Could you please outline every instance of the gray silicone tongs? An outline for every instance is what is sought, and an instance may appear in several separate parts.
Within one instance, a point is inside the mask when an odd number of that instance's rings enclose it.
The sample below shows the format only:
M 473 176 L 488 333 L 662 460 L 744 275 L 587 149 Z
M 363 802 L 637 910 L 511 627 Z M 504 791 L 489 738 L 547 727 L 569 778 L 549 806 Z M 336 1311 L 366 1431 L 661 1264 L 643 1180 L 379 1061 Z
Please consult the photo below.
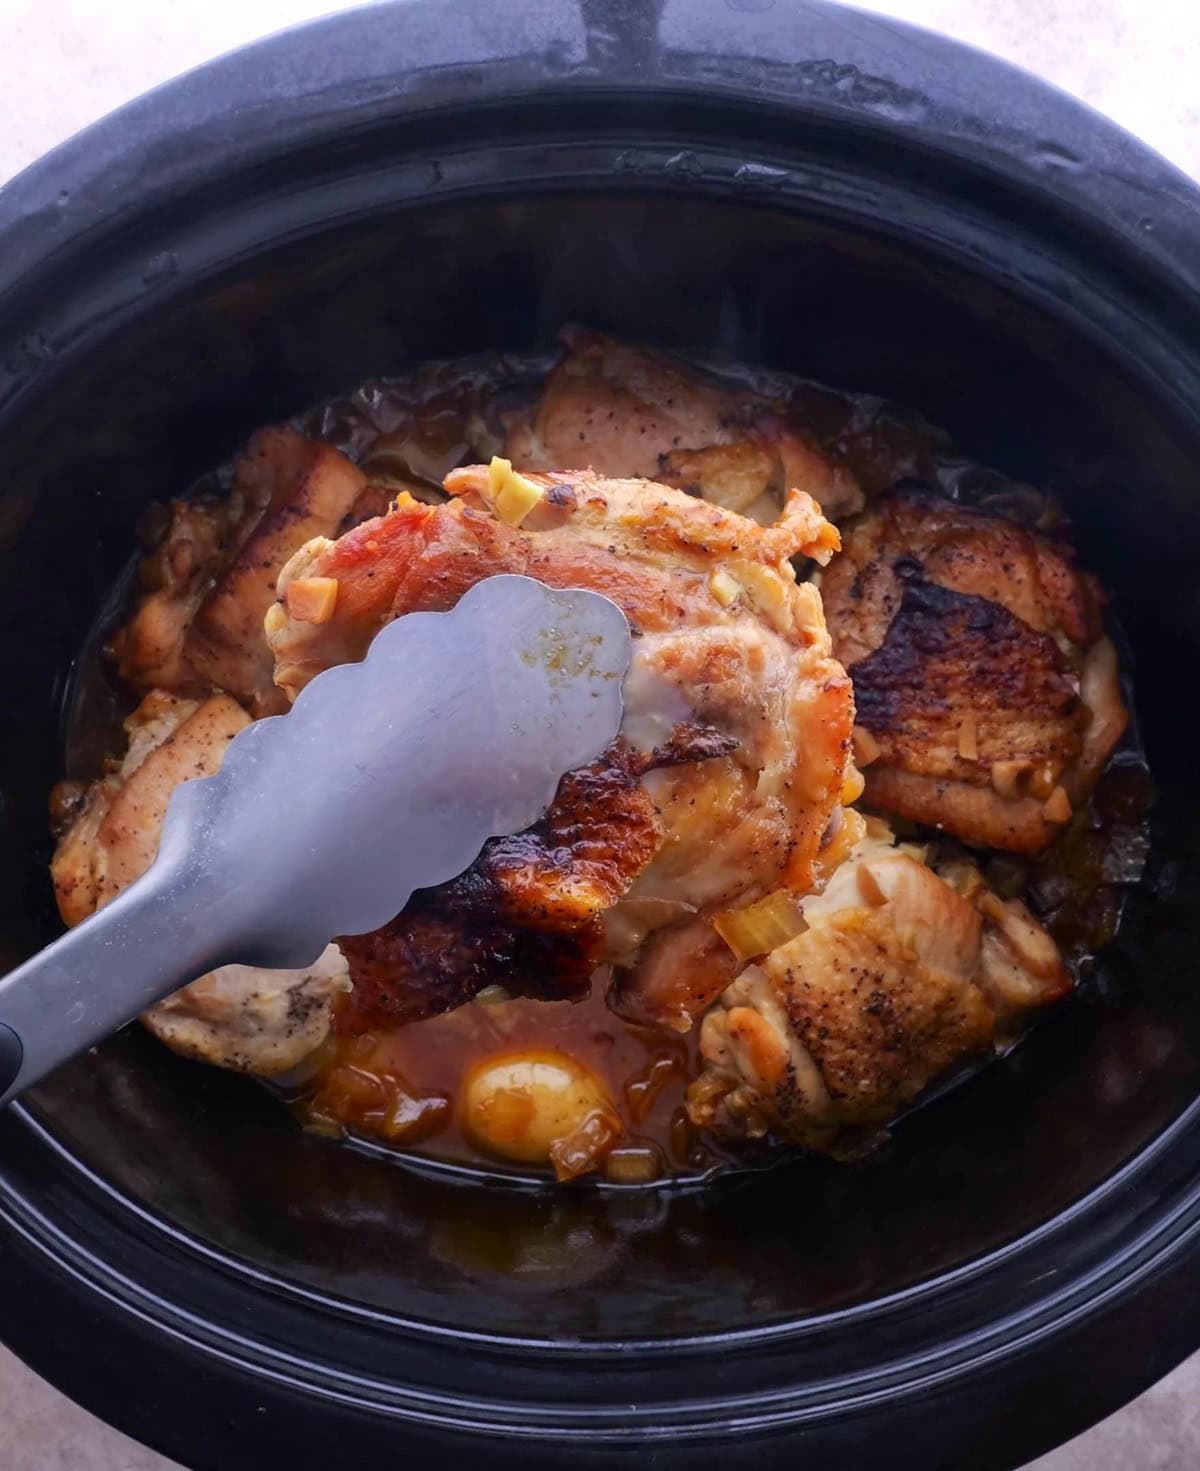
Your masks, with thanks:
M 146 874 L 105 907 L 0 981 L 0 1104 L 201 974 L 228 963 L 295 969 L 313 963 L 332 936 L 370 932 L 400 912 L 414 890 L 440 883 L 466 870 L 489 837 L 514 833 L 534 823 L 550 804 L 563 773 L 596 757 L 617 734 L 622 716 L 622 682 L 630 660 L 630 629 L 619 607 L 600 595 L 581 590 L 553 591 L 529 578 L 504 575 L 476 584 L 449 613 L 414 613 L 395 620 L 377 635 L 364 662 L 326 670 L 308 685 L 287 715 L 256 721 L 232 740 L 217 776 L 184 782 L 170 798 L 156 860 Z

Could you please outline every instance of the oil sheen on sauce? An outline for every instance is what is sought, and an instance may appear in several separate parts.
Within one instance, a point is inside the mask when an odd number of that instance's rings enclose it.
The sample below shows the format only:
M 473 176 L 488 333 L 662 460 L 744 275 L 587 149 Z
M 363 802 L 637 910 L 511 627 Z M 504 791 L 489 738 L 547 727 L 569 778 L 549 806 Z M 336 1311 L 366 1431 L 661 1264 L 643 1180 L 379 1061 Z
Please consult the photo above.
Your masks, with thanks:
M 294 1105 L 305 1125 L 334 1134 L 346 1129 L 456 1163 L 511 1171 L 522 1167 L 485 1148 L 465 1129 L 460 1091 L 464 1079 L 488 1061 L 534 1052 L 565 1057 L 579 1064 L 598 1080 L 620 1125 L 619 1147 L 607 1175 L 635 1183 L 668 1175 L 697 1176 L 734 1158 L 693 1131 L 683 1106 L 687 1083 L 697 1064 L 695 1031 L 685 1035 L 628 1024 L 605 1005 L 608 972 L 597 971 L 590 995 L 580 1002 L 488 998 L 389 1032 L 330 1039 L 294 1083 Z

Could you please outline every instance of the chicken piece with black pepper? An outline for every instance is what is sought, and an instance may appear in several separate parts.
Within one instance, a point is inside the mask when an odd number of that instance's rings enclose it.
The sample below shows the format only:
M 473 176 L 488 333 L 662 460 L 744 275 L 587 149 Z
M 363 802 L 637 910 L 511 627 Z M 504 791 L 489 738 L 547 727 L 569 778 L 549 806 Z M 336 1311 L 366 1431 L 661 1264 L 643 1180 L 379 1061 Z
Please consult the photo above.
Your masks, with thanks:
M 728 1137 L 772 1135 L 818 1150 L 845 1152 L 872 1142 L 886 1124 L 938 1079 L 1009 1040 L 1034 1011 L 1062 998 L 1071 990 L 1069 976 L 1053 941 L 1019 901 L 998 900 L 968 864 L 944 878 L 924 864 L 921 852 L 874 837 L 857 844 L 821 893 L 803 899 L 800 932 L 743 969 L 705 1018 L 700 1033 L 704 1069 L 689 1091 L 689 1114 L 696 1125 Z
M 819 578 L 835 654 L 852 676 L 857 707 L 856 752 L 866 780 L 865 801 L 878 810 L 944 830 L 972 845 L 1032 854 L 1046 847 L 1089 793 L 1127 722 L 1113 644 L 1104 636 L 1098 583 L 1076 567 L 1070 547 L 997 516 L 970 510 L 919 488 L 898 488 L 846 530 L 843 553 Z
M 340 452 L 286 427 L 269 427 L 256 434 L 235 464 L 229 493 L 226 499 L 200 498 L 172 502 L 165 524 L 152 530 L 152 545 L 140 568 L 141 593 L 131 616 L 110 644 L 120 676 L 140 691 L 158 689 L 194 696 L 217 688 L 234 696 L 256 716 L 285 710 L 286 700 L 272 681 L 273 663 L 262 632 L 263 617 L 274 600 L 279 569 L 298 548 L 315 535 L 332 535 L 355 518 L 358 506 L 378 500 L 365 475 Z
M 530 832 L 489 844 L 473 868 L 451 883 L 415 896 L 403 914 L 372 936 L 344 938 L 356 995 L 338 1025 L 347 1028 L 398 1023 L 460 1004 L 491 982 L 545 996 L 581 995 L 596 964 L 619 964 L 614 1001 L 628 1015 L 686 1030 L 730 979 L 725 967 L 663 965 L 664 949 L 711 935 L 708 916 L 744 894 L 811 885 L 821 843 L 845 791 L 853 713 L 848 679 L 832 659 L 816 590 L 796 578 L 792 557 L 829 559 L 838 537 L 808 494 L 796 489 L 771 527 L 649 480 L 604 478 L 581 470 L 522 476 L 498 460 L 447 476 L 452 502 L 434 507 L 400 496 L 393 510 L 334 541 L 313 540 L 286 565 L 267 624 L 279 685 L 293 695 L 323 668 L 361 658 L 381 625 L 407 612 L 448 610 L 476 582 L 495 573 L 527 574 L 555 587 L 586 587 L 617 601 L 635 630 L 621 738 L 591 768 L 566 776 L 551 811 Z
M 662 352 L 577 326 L 562 332 L 567 352 L 548 376 L 532 412 L 509 430 L 504 452 L 519 469 L 533 471 L 591 469 L 614 478 L 639 477 L 676 487 L 766 524 L 776 520 L 788 490 L 796 487 L 812 495 L 826 515 L 835 520 L 862 507 L 862 495 L 849 469 L 821 453 L 809 437 L 788 420 L 788 403 L 725 382 Z
M 157 852 L 161 828 L 172 791 L 184 780 L 216 774 L 231 740 L 251 722 L 244 709 L 224 694 L 196 700 L 152 690 L 125 723 L 129 746 L 119 766 L 81 791 L 73 789 L 68 824 L 61 836 L 50 868 L 59 909 L 66 924 L 75 925 L 112 900 L 151 866 Z M 333 945 L 312 966 L 295 972 L 234 965 L 220 968 L 152 1007 L 142 1019 L 150 1030 L 178 1053 L 232 1069 L 268 1076 L 288 1071 L 319 1045 L 329 1031 L 335 999 L 349 988 L 345 961 Z

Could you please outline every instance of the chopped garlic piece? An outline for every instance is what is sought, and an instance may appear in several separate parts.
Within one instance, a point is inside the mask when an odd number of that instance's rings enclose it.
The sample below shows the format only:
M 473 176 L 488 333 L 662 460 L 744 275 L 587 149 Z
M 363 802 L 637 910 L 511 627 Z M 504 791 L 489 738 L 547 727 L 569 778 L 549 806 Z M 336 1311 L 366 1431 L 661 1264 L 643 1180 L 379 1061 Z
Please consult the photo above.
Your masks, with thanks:
M 740 594 L 741 590 L 740 584 L 729 572 L 722 568 L 717 568 L 711 573 L 708 581 L 709 589 L 716 600 L 722 607 L 729 607 L 736 601 Z
M 495 455 L 489 464 L 488 477 L 488 494 L 497 517 L 509 526 L 518 527 L 535 507 L 544 499 L 545 492 L 543 488 L 513 469 L 509 460 Z
M 293 619 L 318 625 L 326 623 L 332 618 L 338 597 L 339 585 L 335 578 L 324 577 L 300 578 L 286 588 L 285 597 L 288 613 Z

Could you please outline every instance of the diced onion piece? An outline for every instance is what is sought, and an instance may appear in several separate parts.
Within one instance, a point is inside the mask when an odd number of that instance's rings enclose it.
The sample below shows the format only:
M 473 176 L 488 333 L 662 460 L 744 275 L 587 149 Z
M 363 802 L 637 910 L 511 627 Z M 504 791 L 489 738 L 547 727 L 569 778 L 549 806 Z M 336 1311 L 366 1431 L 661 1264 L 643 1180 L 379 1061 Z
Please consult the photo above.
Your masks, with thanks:
M 734 577 L 723 568 L 717 568 L 709 575 L 709 589 L 716 600 L 722 607 L 730 607 L 737 599 L 741 590 L 740 585 Z
M 549 1158 L 558 1181 L 566 1181 L 597 1168 L 610 1152 L 624 1130 L 620 1121 L 611 1108 L 594 1109 L 570 1135 L 554 1140 L 549 1147 Z
M 397 1084 L 389 1103 L 379 1131 L 393 1143 L 413 1144 L 429 1138 L 442 1130 L 450 1121 L 453 1110 L 449 1098 L 439 1094 L 413 1094 Z
M 525 476 L 514 470 L 509 460 L 496 456 L 490 461 L 488 473 L 488 494 L 497 517 L 510 527 L 518 527 L 545 496 L 544 489 Z
M 961 759 L 974 763 L 978 761 L 979 755 L 977 719 L 973 713 L 966 715 L 960 725 L 958 733 L 958 753 Z
M 288 585 L 285 594 L 288 614 L 294 619 L 317 625 L 325 624 L 332 618 L 338 598 L 339 584 L 335 578 L 325 577 L 310 577 L 295 580 Z
M 605 1176 L 610 1183 L 634 1185 L 649 1183 L 657 1179 L 661 1171 L 661 1157 L 658 1150 L 652 1145 L 632 1146 L 614 1148 L 605 1159 Z
M 1072 815 L 1071 803 L 1063 786 L 1057 785 L 1042 807 L 1043 815 L 1048 822 L 1059 824 L 1066 823 Z
M 776 890 L 762 899 L 744 908 L 720 912 L 713 920 L 713 926 L 740 962 L 767 954 L 804 932 L 807 926 L 799 901 L 788 890 Z
M 306 1124 L 325 1134 L 335 1125 L 381 1136 L 398 1144 L 412 1144 L 436 1134 L 448 1124 L 453 1113 L 449 1098 L 439 1093 L 416 1093 L 394 1072 L 375 1072 L 368 1055 L 357 1058 L 362 1066 L 345 1061 L 319 1076 L 319 1085 L 304 1113 Z M 293 1074 L 293 1087 L 299 1082 L 299 1075 Z M 350 1055 L 357 1054 L 357 1038 Z
M 849 806 L 861 797 L 865 788 L 865 781 L 861 773 L 856 766 L 850 765 L 845 774 L 841 796 L 841 801 L 844 805 Z
M 855 725 L 853 729 L 853 742 L 856 764 L 861 768 L 868 766 L 878 759 L 882 753 L 879 742 L 870 730 L 860 725 Z
M 264 632 L 269 637 L 280 632 L 287 623 L 287 612 L 282 603 L 276 602 L 269 607 L 264 619 Z

